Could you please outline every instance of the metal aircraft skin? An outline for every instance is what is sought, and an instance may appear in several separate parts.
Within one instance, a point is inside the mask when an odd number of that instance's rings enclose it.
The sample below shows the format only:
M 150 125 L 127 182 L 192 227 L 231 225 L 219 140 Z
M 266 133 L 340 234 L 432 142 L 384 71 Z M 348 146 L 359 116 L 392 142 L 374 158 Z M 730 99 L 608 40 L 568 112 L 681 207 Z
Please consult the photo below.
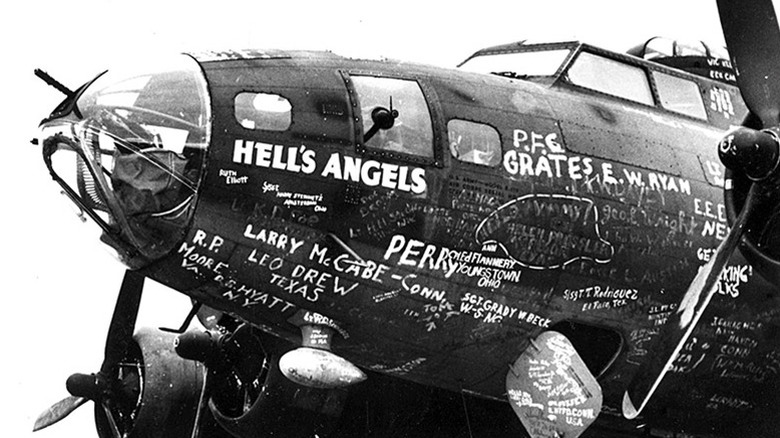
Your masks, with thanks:
M 38 74 L 68 96 L 41 125 L 44 160 L 61 188 L 103 231 L 102 239 L 129 266 L 108 335 L 105 360 L 98 373 L 69 378 L 70 396 L 42 415 L 35 428 L 50 426 L 87 401 L 94 401 L 99 436 L 454 436 L 527 436 L 704 437 L 771 436 L 780 417 L 780 308 L 773 238 L 776 234 L 774 132 L 743 129 L 749 149 L 770 150 L 723 167 L 721 159 L 741 146 L 740 136 L 723 136 L 734 125 L 771 128 L 756 96 L 745 105 L 724 59 L 700 58 L 694 74 L 653 61 L 571 42 L 544 44 L 510 44 L 480 51 L 456 70 L 384 60 L 352 60 L 328 52 L 236 51 L 187 54 L 169 64 L 140 64 L 137 72 L 108 71 L 73 92 L 43 73 Z M 131 338 L 145 276 L 192 297 L 194 306 L 183 327 L 197 314 L 206 331 L 182 333 L 143 330 Z M 740 64 L 740 81 L 754 60 Z

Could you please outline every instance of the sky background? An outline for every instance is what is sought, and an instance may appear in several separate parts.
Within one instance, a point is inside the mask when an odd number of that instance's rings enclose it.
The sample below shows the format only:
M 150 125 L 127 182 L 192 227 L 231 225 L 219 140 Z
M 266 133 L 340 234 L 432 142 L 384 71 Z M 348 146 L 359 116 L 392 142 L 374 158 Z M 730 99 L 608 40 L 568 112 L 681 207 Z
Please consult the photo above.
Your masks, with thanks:
M 234 1 L 95 0 L 29 1 L 6 5 L 0 16 L 0 100 L 0 128 L 5 136 L 0 163 L 0 225 L 2 292 L 3 350 L 0 362 L 0 437 L 95 437 L 91 402 L 59 424 L 33 435 L 31 430 L 38 413 L 67 395 L 64 382 L 72 372 L 97 372 L 102 361 L 105 336 L 124 269 L 100 245 L 89 227 L 81 224 L 47 173 L 38 148 L 30 144 L 39 123 L 63 97 L 32 75 L 34 68 L 42 68 L 72 89 L 111 66 L 112 61 L 154 49 L 174 52 L 203 49 L 240 48 L 319 49 L 350 56 L 381 57 L 452 67 L 482 47 L 526 39 L 549 41 L 576 39 L 621 52 L 656 35 L 724 44 L 714 0 L 592 1 L 534 0 L 460 2 L 386 1 Z M 188 311 L 188 298 L 154 284 L 146 290 L 138 325 L 178 326 Z

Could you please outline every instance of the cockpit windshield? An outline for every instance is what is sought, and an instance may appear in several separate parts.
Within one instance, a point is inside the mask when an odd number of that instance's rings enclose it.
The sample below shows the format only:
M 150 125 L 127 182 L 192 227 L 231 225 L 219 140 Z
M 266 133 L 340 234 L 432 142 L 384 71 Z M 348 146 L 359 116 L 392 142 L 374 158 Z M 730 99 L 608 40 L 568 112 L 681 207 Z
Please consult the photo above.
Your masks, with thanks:
M 570 49 L 554 49 L 552 50 L 541 50 L 495 53 L 480 54 L 469 59 L 458 67 L 466 71 L 522 78 L 538 76 L 554 76 L 570 53 Z
M 52 175 L 62 186 L 68 196 L 103 229 L 103 240 L 119 251 L 124 261 L 137 264 L 154 260 L 170 252 L 181 239 L 190 220 L 203 169 L 206 149 L 210 133 L 210 104 L 205 80 L 197 63 L 192 58 L 182 55 L 167 62 L 137 64 L 131 68 L 108 71 L 74 97 L 73 110 L 46 120 L 41 126 L 44 157 Z

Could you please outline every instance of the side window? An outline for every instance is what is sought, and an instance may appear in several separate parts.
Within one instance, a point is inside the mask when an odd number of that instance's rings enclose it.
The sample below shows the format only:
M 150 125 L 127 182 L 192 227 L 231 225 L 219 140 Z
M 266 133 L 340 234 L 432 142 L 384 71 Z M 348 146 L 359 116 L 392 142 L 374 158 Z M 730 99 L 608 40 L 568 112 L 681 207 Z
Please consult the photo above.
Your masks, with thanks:
M 501 146 L 499 134 L 494 128 L 488 125 L 464 120 L 453 119 L 448 122 L 447 126 L 448 130 L 450 150 L 453 156 L 460 161 L 489 166 L 493 166 L 498 165 L 501 161 Z
M 647 77 L 644 71 L 640 68 L 586 52 L 582 52 L 568 71 L 568 78 L 571 83 L 603 93 L 649 105 L 654 105 L 653 97 Z
M 237 94 L 234 100 L 234 112 L 236 120 L 246 129 L 257 130 L 283 131 L 288 129 L 291 124 L 291 113 L 292 107 L 289 101 L 284 97 L 274 94 L 246 92 L 242 92 Z
M 695 82 L 660 72 L 653 71 L 653 76 L 659 93 L 661 104 L 665 109 L 697 118 L 706 120 L 707 116 L 701 93 L 698 86 Z
M 352 81 L 360 102 L 363 127 L 363 139 L 367 148 L 401 153 L 424 157 L 433 157 L 433 132 L 429 110 L 420 86 L 416 81 L 391 78 L 364 76 L 351 76 Z

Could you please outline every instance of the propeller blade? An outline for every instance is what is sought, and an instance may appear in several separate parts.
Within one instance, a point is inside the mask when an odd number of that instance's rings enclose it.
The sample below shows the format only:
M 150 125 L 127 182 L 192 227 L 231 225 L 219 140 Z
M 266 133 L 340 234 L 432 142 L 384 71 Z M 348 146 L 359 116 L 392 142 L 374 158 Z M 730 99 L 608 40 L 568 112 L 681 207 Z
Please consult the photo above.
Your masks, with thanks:
M 143 288 L 145 277 L 136 271 L 127 270 L 124 276 L 113 314 L 106 341 L 104 359 L 100 372 L 105 376 L 110 376 L 117 365 L 123 358 L 132 340 Z
M 36 421 L 33 430 L 34 432 L 50 426 L 62 420 L 88 401 L 86 398 L 82 397 L 69 396 L 53 405 L 41 414 Z
M 115 438 L 121 438 L 120 434 L 104 395 L 114 379 L 116 368 L 127 352 L 133 335 L 141 298 L 145 277 L 136 271 L 127 270 L 123 279 L 108 332 L 105 349 L 104 360 L 99 373 L 90 375 L 82 374 L 75 374 L 69 377 L 66 385 L 69 391 L 76 394 L 66 398 L 55 404 L 39 416 L 35 423 L 33 431 L 40 430 L 58 422 L 67 416 L 91 398 L 102 405 L 108 419 L 109 425 Z
M 692 281 L 673 314 L 668 319 L 655 343 L 654 353 L 639 368 L 624 395 L 622 410 L 625 417 L 629 419 L 636 418 L 642 411 L 683 347 L 716 291 L 721 272 L 731 256 L 742 236 L 744 227 L 754 210 L 761 186 L 754 183 L 750 189 L 741 212 L 727 236 L 718 247 L 715 254 L 699 271 Z
M 748 108 L 762 120 L 765 127 L 775 126 L 780 120 L 780 56 L 780 33 L 774 8 L 771 0 L 754 0 L 747 2 L 740 0 L 718 0 L 717 3 L 725 40 L 737 75 L 737 83 Z
M 208 377 L 209 373 L 208 369 L 204 365 L 203 370 L 203 381 L 196 410 L 196 414 L 195 419 L 193 423 L 193 428 L 191 438 L 200 438 L 200 430 L 201 418 L 205 411 L 208 407 L 208 403 L 206 403 L 208 396 L 207 392 L 208 386 Z
M 112 438 L 122 438 L 122 434 L 120 433 L 119 429 L 112 412 L 110 408 L 104 401 L 101 405 L 106 416 L 107 422 L 108 422 L 108 426 L 111 432 Z

